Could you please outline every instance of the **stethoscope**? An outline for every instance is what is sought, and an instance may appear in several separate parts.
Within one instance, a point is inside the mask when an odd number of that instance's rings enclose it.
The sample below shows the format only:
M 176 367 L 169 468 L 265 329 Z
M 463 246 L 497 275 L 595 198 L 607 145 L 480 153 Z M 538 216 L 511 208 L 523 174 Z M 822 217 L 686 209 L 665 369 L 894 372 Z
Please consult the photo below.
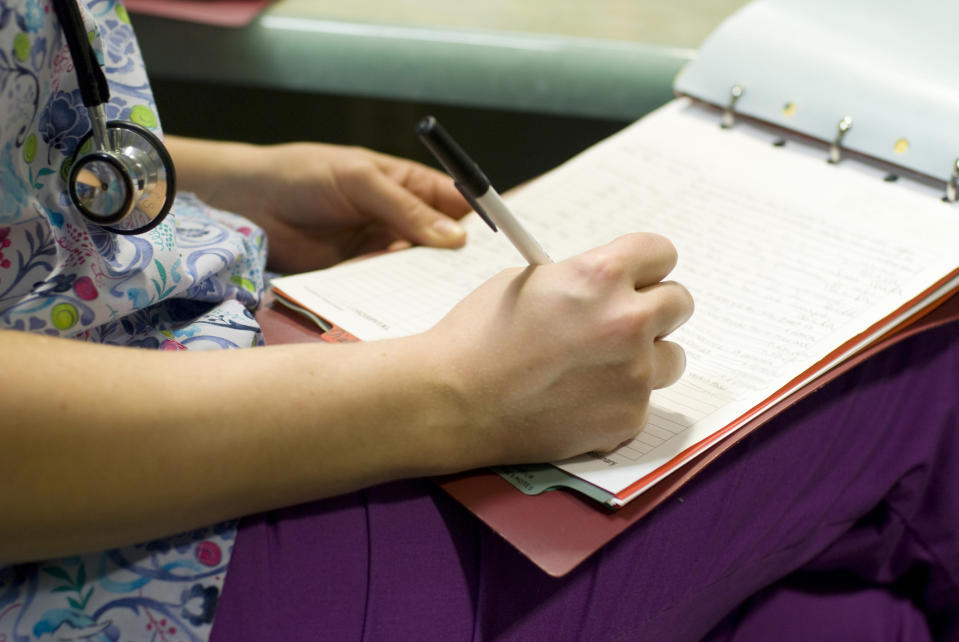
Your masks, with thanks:
M 64 32 L 75 69 L 82 99 L 92 125 L 92 131 L 79 142 L 68 177 L 68 193 L 73 204 L 88 221 L 120 234 L 140 234 L 158 225 L 169 212 L 175 196 L 175 172 L 172 158 L 158 137 L 145 128 L 128 121 L 107 121 L 104 106 L 110 98 L 108 83 L 88 38 L 76 0 L 53 0 L 55 11 Z

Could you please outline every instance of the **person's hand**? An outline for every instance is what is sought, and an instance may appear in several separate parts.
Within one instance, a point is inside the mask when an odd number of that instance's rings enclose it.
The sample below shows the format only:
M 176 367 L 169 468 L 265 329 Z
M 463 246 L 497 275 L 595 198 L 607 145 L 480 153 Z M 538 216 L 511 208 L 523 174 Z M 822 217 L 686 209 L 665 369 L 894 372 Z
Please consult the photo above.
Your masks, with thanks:
M 676 263 L 675 249 L 665 238 L 650 234 L 633 234 L 560 263 L 502 272 L 471 294 L 424 336 L 444 351 L 436 356 L 436 367 L 445 369 L 473 430 L 461 433 L 463 454 L 488 464 L 551 461 L 591 451 L 608 451 L 636 435 L 646 421 L 650 391 L 676 382 L 686 365 L 682 348 L 663 338 L 688 319 L 694 306 L 686 289 L 674 282 L 662 281 Z
M 362 148 L 309 143 L 258 146 L 175 139 L 174 152 L 179 169 L 183 161 L 186 176 L 185 189 L 193 189 L 213 205 L 245 215 L 265 229 L 269 240 L 269 267 L 278 272 L 289 273 L 321 268 L 361 254 L 413 244 L 459 248 L 465 241 L 465 233 L 456 221 L 470 209 L 447 175 L 421 164 Z

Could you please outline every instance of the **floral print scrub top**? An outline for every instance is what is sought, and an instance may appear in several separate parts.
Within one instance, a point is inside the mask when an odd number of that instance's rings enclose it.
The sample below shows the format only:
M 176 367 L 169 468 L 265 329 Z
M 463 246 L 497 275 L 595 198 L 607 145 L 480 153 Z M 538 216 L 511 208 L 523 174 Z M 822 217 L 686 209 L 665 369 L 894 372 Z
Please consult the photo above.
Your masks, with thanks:
M 180 195 L 170 215 L 154 229 L 139 236 L 119 236 L 87 223 L 67 200 L 65 178 L 76 145 L 90 130 L 67 45 L 49 0 L 0 0 L 0 327 L 96 342 L 168 350 L 220 349 L 261 344 L 261 336 L 252 314 L 262 288 L 266 245 L 261 231 L 243 218 L 212 209 L 190 195 Z M 0 642 L 35 640 L 79 640 L 98 642 L 141 640 L 178 642 L 207 640 L 230 555 L 235 527 L 226 523 L 165 540 L 105 552 L 33 564 L 0 567 Z M 107 110 L 107 118 L 130 120 L 161 134 L 152 94 L 127 13 L 116 0 L 82 0 L 81 13 L 109 81 L 112 97 Z

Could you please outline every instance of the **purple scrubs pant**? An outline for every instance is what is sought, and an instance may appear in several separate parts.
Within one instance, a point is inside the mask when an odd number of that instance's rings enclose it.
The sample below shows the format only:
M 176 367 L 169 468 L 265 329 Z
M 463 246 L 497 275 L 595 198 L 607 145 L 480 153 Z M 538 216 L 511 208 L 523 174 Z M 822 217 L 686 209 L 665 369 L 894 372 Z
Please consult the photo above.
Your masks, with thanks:
M 248 518 L 241 525 L 229 574 L 213 627 L 213 642 L 352 640 L 603 640 L 708 640 L 715 642 L 754 640 L 959 640 L 959 323 L 953 323 L 901 342 L 847 373 L 787 411 L 730 450 L 673 497 L 565 577 L 550 578 L 427 480 L 401 481 L 318 502 Z

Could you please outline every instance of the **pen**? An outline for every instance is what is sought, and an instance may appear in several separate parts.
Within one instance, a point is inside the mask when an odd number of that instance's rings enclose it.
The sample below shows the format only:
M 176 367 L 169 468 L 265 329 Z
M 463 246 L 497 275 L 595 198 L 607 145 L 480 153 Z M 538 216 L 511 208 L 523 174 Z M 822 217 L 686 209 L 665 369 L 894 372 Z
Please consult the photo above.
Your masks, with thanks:
M 426 116 L 417 124 L 417 134 L 421 140 L 454 179 L 454 184 L 474 209 L 495 232 L 500 228 L 516 248 L 531 265 L 547 264 L 553 262 L 539 244 L 519 222 L 493 187 L 489 180 L 478 166 L 462 149 L 445 130 L 433 116 Z

